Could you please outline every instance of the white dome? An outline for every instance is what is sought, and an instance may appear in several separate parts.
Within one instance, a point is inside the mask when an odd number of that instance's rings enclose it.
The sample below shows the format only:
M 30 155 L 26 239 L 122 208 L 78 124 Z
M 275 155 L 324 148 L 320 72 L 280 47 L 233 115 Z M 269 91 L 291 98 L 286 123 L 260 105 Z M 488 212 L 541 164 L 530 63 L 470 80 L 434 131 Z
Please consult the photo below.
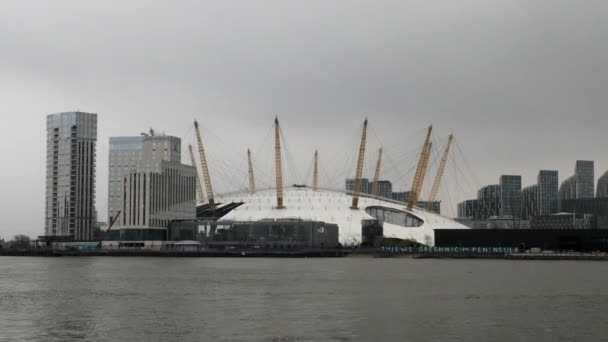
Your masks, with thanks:
M 244 192 L 221 195 L 217 196 L 217 201 L 222 203 L 239 202 L 245 203 L 223 217 L 218 221 L 257 221 L 267 219 L 298 219 L 310 221 L 321 221 L 338 225 L 340 242 L 344 245 L 360 244 L 362 237 L 361 220 L 374 218 L 364 210 L 368 208 L 375 207 L 390 209 L 411 215 L 422 221 L 421 226 L 411 227 L 383 222 L 383 235 L 388 238 L 411 239 L 430 246 L 434 245 L 434 229 L 466 229 L 469 228 L 453 220 L 429 211 L 418 208 L 407 209 L 404 204 L 380 198 L 360 197 L 358 209 L 351 209 L 352 196 L 343 192 L 327 190 L 314 191 L 310 188 L 294 187 L 284 189 L 283 203 L 285 208 L 281 209 L 276 209 L 276 189 L 258 190 L 255 194 Z

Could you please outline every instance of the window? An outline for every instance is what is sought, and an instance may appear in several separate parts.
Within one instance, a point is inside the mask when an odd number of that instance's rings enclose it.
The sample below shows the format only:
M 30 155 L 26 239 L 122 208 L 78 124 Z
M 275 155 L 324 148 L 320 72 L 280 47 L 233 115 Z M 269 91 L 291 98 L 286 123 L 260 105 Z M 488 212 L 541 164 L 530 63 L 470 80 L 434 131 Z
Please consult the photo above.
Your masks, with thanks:
M 420 227 L 423 223 L 423 221 L 417 217 L 413 215 L 403 211 L 395 209 L 383 207 L 369 207 L 364 210 L 369 214 L 380 221 L 405 227 Z

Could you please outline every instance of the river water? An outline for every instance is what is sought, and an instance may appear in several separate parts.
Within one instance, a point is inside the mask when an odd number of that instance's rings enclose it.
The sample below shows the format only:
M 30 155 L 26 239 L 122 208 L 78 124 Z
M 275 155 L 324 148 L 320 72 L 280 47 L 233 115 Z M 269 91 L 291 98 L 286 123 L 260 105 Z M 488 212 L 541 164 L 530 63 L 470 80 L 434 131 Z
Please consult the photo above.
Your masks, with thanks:
M 476 260 L 430 260 L 351 258 L 334 259 L 124 258 L 102 257 L 62 258 L 0 257 L 0 340 L 13 341 L 515 341 L 599 341 L 608 339 L 608 263 L 599 262 Z

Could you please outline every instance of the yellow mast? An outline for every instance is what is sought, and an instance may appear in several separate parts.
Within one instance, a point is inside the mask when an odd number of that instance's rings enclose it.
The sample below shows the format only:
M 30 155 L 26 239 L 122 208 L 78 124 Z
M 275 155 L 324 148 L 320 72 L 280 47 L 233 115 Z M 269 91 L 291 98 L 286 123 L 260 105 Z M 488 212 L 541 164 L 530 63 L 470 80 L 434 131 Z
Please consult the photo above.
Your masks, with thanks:
M 277 205 L 277 209 L 281 209 L 284 208 L 283 201 L 283 188 L 282 169 L 281 156 L 280 133 L 280 128 L 278 118 L 277 116 L 275 119 L 275 157 L 276 179 L 276 187 Z
M 195 184 L 197 193 L 197 197 L 198 203 L 200 203 L 204 202 L 204 194 L 201 182 L 199 176 L 198 169 L 194 155 L 192 145 L 188 145 L 191 159 L 192 166 L 195 168 Z
M 352 204 L 351 209 L 357 209 L 358 207 L 359 196 L 361 189 L 361 181 L 363 169 L 365 149 L 366 139 L 366 134 L 368 122 L 367 118 L 366 118 L 363 125 L 362 137 L 361 140 L 357 165 L 356 171 L 354 188 L 352 194 Z
M 372 195 L 374 196 L 378 196 L 379 194 L 378 184 L 380 175 L 381 164 L 383 148 L 382 150 L 382 146 L 379 150 L 378 160 L 377 163 L 374 178 L 372 185 Z
M 432 144 L 430 140 L 432 131 L 432 125 L 428 127 L 428 130 L 419 161 L 408 200 L 407 205 L 408 209 L 410 209 L 417 204 L 425 177 L 429 157 Z
M 205 155 L 205 151 L 203 145 L 198 123 L 195 119 L 194 123 L 195 131 L 197 136 L 197 140 L 200 156 L 200 160 L 202 168 L 205 186 L 205 189 L 207 193 L 208 199 L 210 205 L 215 205 L 213 192 L 208 167 Z
M 318 181 L 318 150 L 315 150 L 314 158 L 314 162 L 313 181 L 313 191 L 318 191 L 319 186 Z
M 253 170 L 251 155 L 250 149 L 247 150 L 248 161 L 248 165 L 249 183 L 249 193 L 254 194 L 256 190 L 255 189 L 255 182 Z
M 429 199 L 428 198 L 427 209 L 431 210 L 433 205 L 432 206 L 432 202 L 435 201 L 441 182 L 445 169 L 450 149 L 453 140 L 453 136 L 451 133 L 448 138 L 448 142 L 443 154 L 433 185 Z

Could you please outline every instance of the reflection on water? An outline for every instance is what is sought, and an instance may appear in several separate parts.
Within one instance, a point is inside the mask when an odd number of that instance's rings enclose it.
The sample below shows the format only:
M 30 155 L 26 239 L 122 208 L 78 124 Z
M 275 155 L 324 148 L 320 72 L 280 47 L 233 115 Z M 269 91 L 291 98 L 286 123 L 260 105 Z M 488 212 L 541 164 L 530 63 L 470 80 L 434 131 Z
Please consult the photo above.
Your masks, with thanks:
M 608 326 L 605 316 L 608 309 L 608 264 L 600 262 L 469 260 L 345 259 L 226 259 L 204 258 L 15 258 L 1 257 L 0 262 L 0 340 L 67 341 L 97 341 L 101 340 L 146 341 L 410 341 L 445 340 L 479 341 L 504 340 L 554 341 L 558 340 L 595 341 L 604 339 Z

